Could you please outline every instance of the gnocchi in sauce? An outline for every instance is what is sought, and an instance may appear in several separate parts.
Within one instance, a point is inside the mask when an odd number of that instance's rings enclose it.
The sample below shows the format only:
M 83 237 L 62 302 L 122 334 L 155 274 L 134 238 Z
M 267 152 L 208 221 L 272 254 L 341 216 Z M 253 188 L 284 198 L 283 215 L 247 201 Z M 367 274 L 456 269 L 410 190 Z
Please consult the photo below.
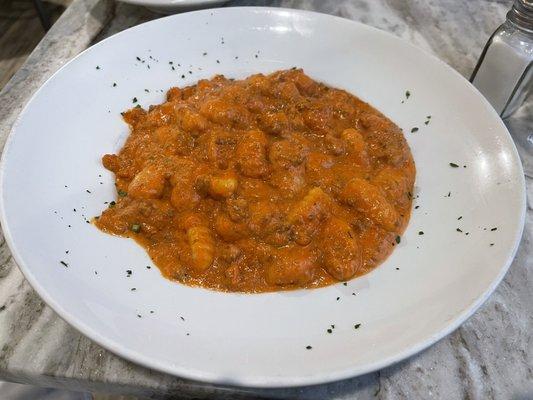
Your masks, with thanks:
M 258 74 L 239 81 L 218 76 L 189 87 L 169 89 L 166 103 L 145 109 L 137 107 L 122 114 L 132 132 L 118 154 L 108 154 L 103 157 L 103 165 L 115 174 L 118 199 L 95 220 L 96 226 L 105 232 L 135 239 L 144 248 L 165 277 L 189 285 L 234 292 L 260 292 L 323 286 L 364 274 L 374 268 L 390 254 L 410 217 L 415 168 L 411 153 L 400 129 L 375 109 L 347 92 L 314 81 L 301 70 L 291 69 L 266 75 Z

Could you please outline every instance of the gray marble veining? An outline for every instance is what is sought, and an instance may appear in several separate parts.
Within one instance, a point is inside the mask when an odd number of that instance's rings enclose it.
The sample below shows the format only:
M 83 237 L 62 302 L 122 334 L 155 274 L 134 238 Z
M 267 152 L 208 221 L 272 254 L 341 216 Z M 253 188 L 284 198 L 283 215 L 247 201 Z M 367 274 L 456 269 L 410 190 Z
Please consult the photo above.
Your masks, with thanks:
M 134 394 L 150 398 L 244 399 L 267 398 L 334 399 L 533 399 L 533 271 L 533 195 L 533 184 L 528 178 L 528 209 L 526 226 L 517 256 L 503 282 L 480 310 L 456 331 L 425 351 L 403 362 L 373 374 L 320 386 L 280 390 L 256 390 L 218 387 L 172 377 L 129 363 L 94 344 L 63 321 L 37 296 L 18 270 L 2 237 L 0 241 L 0 379 L 81 390 Z M 362 22 L 390 32 L 438 56 L 465 76 L 469 75 L 487 38 L 502 21 L 511 2 L 507 0 L 408 0 L 312 0 L 242 1 L 236 0 L 227 5 L 264 5 L 308 9 L 336 15 Z M 67 61 L 92 44 L 115 33 L 159 16 L 142 8 L 106 0 L 75 0 L 0 94 L 0 144 L 3 145 L 14 121 L 30 97 L 47 78 Z M 506 124 L 518 140 L 533 128 L 533 101 L 529 102 Z M 524 165 L 532 165 L 532 159 L 523 154 Z

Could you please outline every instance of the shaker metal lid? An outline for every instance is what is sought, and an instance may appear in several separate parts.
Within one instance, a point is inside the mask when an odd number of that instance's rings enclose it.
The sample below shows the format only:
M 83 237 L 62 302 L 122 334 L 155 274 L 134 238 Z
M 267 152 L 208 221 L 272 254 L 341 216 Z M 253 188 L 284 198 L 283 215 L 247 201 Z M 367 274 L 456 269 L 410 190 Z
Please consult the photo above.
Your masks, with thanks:
M 515 0 L 513 6 L 507 15 L 507 19 L 513 23 L 519 28 L 525 30 L 533 32 L 533 0 Z

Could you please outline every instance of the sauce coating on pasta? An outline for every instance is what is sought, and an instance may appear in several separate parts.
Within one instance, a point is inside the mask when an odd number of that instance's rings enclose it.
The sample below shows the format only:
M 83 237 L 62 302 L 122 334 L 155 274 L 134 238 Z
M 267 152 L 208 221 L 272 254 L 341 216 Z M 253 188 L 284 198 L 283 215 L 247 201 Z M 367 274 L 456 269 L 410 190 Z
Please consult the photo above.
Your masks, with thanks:
M 236 292 L 260 292 L 323 286 L 364 274 L 374 268 L 390 254 L 409 220 L 415 171 L 412 155 L 400 129 L 374 108 L 347 92 L 318 83 L 296 68 L 266 75 L 258 74 L 242 80 L 228 79 L 220 75 L 188 87 L 169 89 L 166 103 L 145 109 L 137 107 L 122 114 L 132 131 L 119 154 L 108 154 L 103 157 L 103 165 L 115 174 L 118 198 L 94 223 L 104 232 L 132 238 L 142 245 L 165 277 L 189 285 Z

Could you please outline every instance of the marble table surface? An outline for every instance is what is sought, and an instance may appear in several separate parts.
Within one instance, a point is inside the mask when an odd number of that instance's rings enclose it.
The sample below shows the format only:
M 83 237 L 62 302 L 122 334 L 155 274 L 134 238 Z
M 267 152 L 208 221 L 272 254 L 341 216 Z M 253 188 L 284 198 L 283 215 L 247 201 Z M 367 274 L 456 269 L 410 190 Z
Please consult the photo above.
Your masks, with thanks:
M 319 386 L 288 389 L 265 390 L 219 387 L 173 377 L 132 364 L 99 347 L 60 319 L 37 295 L 23 277 L 12 258 L 4 239 L 0 235 L 0 379 L 45 386 L 114 393 L 127 393 L 149 398 L 242 399 L 272 398 L 333 399 L 533 399 L 533 181 L 527 177 L 528 207 L 525 231 L 516 258 L 504 280 L 486 303 L 460 328 L 425 351 L 397 365 L 361 377 Z M 390 32 L 436 55 L 465 76 L 469 76 L 487 38 L 504 19 L 511 0 L 279 0 L 275 1 L 230 1 L 228 5 L 268 5 L 315 10 L 359 21 Z M 159 17 L 146 9 L 106 0 L 75 0 L 0 94 L 0 145 L 4 144 L 13 123 L 26 102 L 44 81 L 67 61 L 92 44 L 129 27 Z M 506 123 L 515 138 L 522 138 L 533 132 L 533 99 L 530 95 L 530 101 Z M 522 154 L 524 165 L 531 166 L 533 157 Z

